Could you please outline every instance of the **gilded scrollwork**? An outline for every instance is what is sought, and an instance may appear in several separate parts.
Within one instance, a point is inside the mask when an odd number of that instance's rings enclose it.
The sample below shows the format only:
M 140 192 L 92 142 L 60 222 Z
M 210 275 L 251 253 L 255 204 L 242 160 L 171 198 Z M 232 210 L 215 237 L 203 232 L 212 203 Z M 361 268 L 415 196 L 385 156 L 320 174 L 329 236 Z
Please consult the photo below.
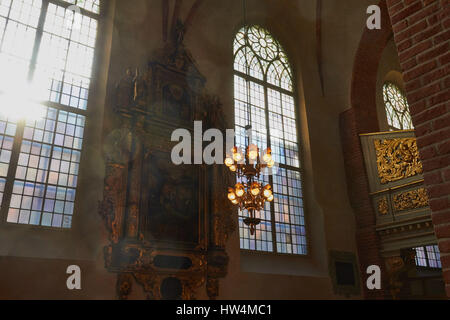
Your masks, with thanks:
M 376 153 L 379 179 L 382 184 L 393 182 L 418 175 L 423 173 L 423 167 L 419 157 L 417 142 L 415 138 L 397 138 L 393 139 L 375 140 L 374 142 Z
M 131 274 L 126 273 L 122 273 L 118 275 L 116 287 L 117 293 L 119 300 L 126 300 L 131 292 L 132 288 L 133 279 Z
M 147 295 L 147 299 L 150 300 L 159 300 L 161 299 L 160 290 L 160 282 L 156 273 L 134 273 L 134 276 L 137 282 L 142 285 L 144 291 Z
M 415 250 L 408 249 L 402 251 L 399 255 L 386 258 L 385 259 L 386 268 L 388 281 L 388 288 L 391 295 L 394 300 L 401 299 L 407 289 L 405 286 L 405 278 L 416 268 L 415 263 Z
M 229 261 L 229 258 L 227 254 L 224 250 L 217 250 L 211 251 L 208 257 L 207 279 L 206 286 L 208 296 L 211 300 L 215 300 L 219 294 L 219 279 L 225 277 L 227 273 L 227 269 Z
M 112 263 L 112 259 L 113 249 L 111 245 L 110 245 L 103 247 L 104 259 L 105 268 L 109 268 L 110 267 Z
M 219 293 L 219 279 L 215 278 L 208 278 L 206 285 L 207 292 L 208 296 L 211 300 L 215 300 L 218 297 Z
M 149 269 L 153 271 L 154 270 L 153 268 L 154 252 L 152 249 L 148 248 L 137 248 L 138 255 L 137 259 L 133 262 L 133 267 L 137 269 L 138 270 L 147 270 Z
M 196 298 L 196 290 L 203 285 L 204 285 L 205 281 L 205 277 L 201 277 L 189 278 L 189 277 L 182 280 L 183 286 L 182 299 L 185 300 L 195 300 Z
M 124 177 L 125 166 L 120 164 L 107 164 L 106 169 L 104 196 L 103 200 L 99 202 L 99 214 L 102 218 L 105 224 L 106 229 L 109 233 L 109 237 L 112 243 L 118 243 L 120 235 L 120 230 L 119 226 L 121 222 L 123 213 L 124 203 L 124 192 L 121 190 Z
M 418 189 L 409 191 L 397 194 L 393 196 L 393 203 L 394 211 L 397 212 L 408 210 L 423 208 L 429 206 L 429 200 L 427 192 L 425 188 L 420 188 Z
M 164 297 L 161 290 L 164 280 L 171 276 L 164 274 L 160 274 L 156 272 L 146 273 L 138 273 L 133 273 L 137 282 L 143 286 L 144 291 L 147 295 L 147 299 L 152 300 L 159 300 L 164 299 Z M 196 296 L 196 292 L 198 288 L 205 284 L 205 277 L 199 274 L 200 275 L 176 274 L 175 278 L 182 284 L 181 299 L 186 300 L 195 300 Z
M 380 198 L 377 202 L 377 206 L 378 212 L 380 215 L 387 215 L 389 212 L 388 201 L 386 197 L 382 197 L 384 198 Z

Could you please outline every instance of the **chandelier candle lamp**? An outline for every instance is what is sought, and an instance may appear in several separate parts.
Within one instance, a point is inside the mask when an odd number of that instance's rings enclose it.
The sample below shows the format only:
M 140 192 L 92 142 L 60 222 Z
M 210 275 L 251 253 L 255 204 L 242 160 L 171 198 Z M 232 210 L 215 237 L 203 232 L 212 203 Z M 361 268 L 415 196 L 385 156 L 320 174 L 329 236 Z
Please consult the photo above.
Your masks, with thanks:
M 239 206 L 240 211 L 247 211 L 248 217 L 244 219 L 244 223 L 249 226 L 251 235 L 255 235 L 256 226 L 260 224 L 261 220 L 256 217 L 256 212 L 263 210 L 266 201 L 271 202 L 274 198 L 271 185 L 267 184 L 263 188 L 262 184 L 257 181 L 265 168 L 272 168 L 275 163 L 272 157 L 271 149 L 269 147 L 264 154 L 262 163 L 259 154 L 259 148 L 253 144 L 249 144 L 244 156 L 241 149 L 235 146 L 231 149 L 232 155 L 226 155 L 225 164 L 230 170 L 236 174 L 238 183 L 233 188 L 228 188 L 228 198 L 233 204 Z

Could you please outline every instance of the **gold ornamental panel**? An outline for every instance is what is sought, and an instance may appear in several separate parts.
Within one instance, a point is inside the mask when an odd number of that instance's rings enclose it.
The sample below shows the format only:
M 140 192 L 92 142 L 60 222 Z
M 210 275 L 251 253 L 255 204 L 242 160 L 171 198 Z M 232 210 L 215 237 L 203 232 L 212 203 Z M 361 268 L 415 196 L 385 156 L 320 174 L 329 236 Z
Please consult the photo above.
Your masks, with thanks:
M 389 212 L 388 201 L 386 197 L 382 197 L 384 198 L 380 198 L 377 202 L 377 206 L 378 212 L 380 215 L 387 215 Z
M 393 203 L 394 211 L 397 212 L 416 209 L 423 208 L 429 206 L 429 200 L 427 192 L 425 188 L 420 188 L 418 189 L 409 191 L 397 194 L 393 196 Z
M 379 178 L 382 184 L 386 184 L 418 175 L 423 173 L 423 167 L 419 157 L 417 142 L 415 138 L 397 138 L 395 139 L 391 139 L 375 140 L 374 143 L 376 152 L 378 172 Z

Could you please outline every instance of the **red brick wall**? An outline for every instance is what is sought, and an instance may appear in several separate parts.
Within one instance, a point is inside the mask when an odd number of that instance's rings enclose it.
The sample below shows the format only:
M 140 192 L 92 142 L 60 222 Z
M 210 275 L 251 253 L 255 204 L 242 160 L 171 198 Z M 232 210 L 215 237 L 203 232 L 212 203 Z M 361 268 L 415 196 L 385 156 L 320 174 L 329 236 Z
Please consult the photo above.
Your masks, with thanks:
M 382 290 L 368 290 L 366 286 L 366 271 L 368 266 L 373 265 L 377 265 L 384 269 L 384 262 L 380 254 L 380 242 L 375 229 L 376 217 L 369 194 L 369 184 L 364 161 L 363 153 L 359 137 L 359 134 L 366 130 L 360 126 L 365 126 L 370 125 L 370 122 L 364 124 L 364 121 L 357 121 L 362 118 L 356 113 L 356 108 L 351 108 L 340 115 L 340 120 L 341 138 L 342 142 L 348 189 L 348 193 L 351 205 L 355 212 L 357 230 L 356 231 L 356 236 L 361 278 L 362 282 L 363 294 L 366 299 L 383 299 L 385 295 L 386 279 L 382 277 Z M 386 274 L 383 270 L 382 275 Z
M 450 0 L 386 0 L 404 77 L 407 97 L 409 103 L 425 173 L 425 180 L 428 190 L 432 212 L 432 217 L 440 249 L 447 294 L 450 298 L 450 146 L 450 71 L 450 52 L 449 48 L 450 28 Z

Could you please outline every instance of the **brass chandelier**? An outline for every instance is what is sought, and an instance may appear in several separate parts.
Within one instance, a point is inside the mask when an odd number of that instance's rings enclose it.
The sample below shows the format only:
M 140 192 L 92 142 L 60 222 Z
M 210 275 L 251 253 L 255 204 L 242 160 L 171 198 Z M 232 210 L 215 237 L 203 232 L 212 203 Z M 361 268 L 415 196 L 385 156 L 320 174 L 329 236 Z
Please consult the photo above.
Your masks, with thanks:
M 266 201 L 271 202 L 274 198 L 272 190 L 272 186 L 268 184 L 264 186 L 258 181 L 264 169 L 273 167 L 275 163 L 272 157 L 272 152 L 270 148 L 266 148 L 261 161 L 259 149 L 256 145 L 251 143 L 251 134 L 244 140 L 246 145 L 244 154 L 239 147 L 235 146 L 231 149 L 231 157 L 228 153 L 224 163 L 230 170 L 236 174 L 237 179 L 237 183 L 234 188 L 230 187 L 228 190 L 228 198 L 233 205 L 237 205 L 242 212 L 247 211 L 248 215 L 243 221 L 250 229 L 250 234 L 255 235 L 256 227 L 262 220 L 256 217 L 256 213 L 264 209 Z M 245 127 L 246 133 L 250 132 L 251 128 L 250 95 L 247 89 L 247 117 L 250 124 Z M 247 25 L 246 20 L 246 0 L 243 0 L 244 21 L 244 25 Z M 246 69 L 249 74 L 250 67 L 246 58 Z M 244 55 L 247 57 L 247 50 Z
M 239 147 L 234 146 L 231 151 L 231 156 L 226 155 L 225 164 L 232 172 L 236 173 L 238 183 L 233 187 L 228 189 L 228 198 L 233 204 L 239 206 L 240 211 L 247 211 L 248 217 L 244 219 L 244 223 L 249 226 L 251 235 L 254 235 L 257 226 L 262 221 L 256 217 L 256 212 L 264 209 L 266 201 L 271 202 L 274 198 L 270 183 L 264 186 L 258 181 L 262 171 L 266 168 L 272 168 L 275 163 L 272 157 L 272 153 L 270 147 L 265 151 L 262 160 L 260 158 L 259 148 L 255 144 L 250 144 L 246 149 L 244 155 Z

